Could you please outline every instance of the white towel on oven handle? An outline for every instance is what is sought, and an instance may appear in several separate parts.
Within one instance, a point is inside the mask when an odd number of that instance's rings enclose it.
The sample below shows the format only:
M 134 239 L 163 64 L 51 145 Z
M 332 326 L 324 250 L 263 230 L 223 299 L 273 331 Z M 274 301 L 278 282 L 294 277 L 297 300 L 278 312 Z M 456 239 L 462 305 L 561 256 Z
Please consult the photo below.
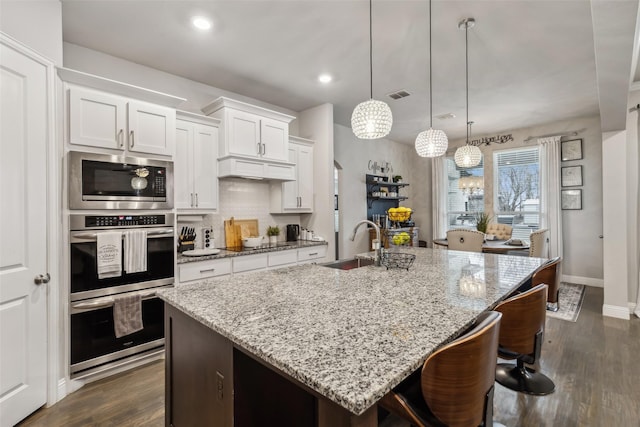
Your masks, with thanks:
M 97 265 L 98 279 L 103 279 L 113 277 L 118 277 L 122 275 L 122 232 L 99 232 L 96 237 L 97 241 L 96 245 L 97 247 Z
M 124 232 L 125 239 L 124 244 L 124 269 L 127 274 L 147 271 L 147 231 L 143 229 L 141 230 L 128 230 Z

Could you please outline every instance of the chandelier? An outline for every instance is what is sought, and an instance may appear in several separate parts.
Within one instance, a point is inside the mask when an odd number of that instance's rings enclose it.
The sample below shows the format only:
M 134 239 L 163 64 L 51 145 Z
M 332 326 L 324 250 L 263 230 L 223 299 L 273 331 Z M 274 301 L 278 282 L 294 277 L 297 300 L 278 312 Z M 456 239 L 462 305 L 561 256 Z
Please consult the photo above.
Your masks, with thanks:
M 388 135 L 391 129 L 393 120 L 391 109 L 386 103 L 373 99 L 373 82 L 372 59 L 372 1 L 369 0 L 369 38 L 370 88 L 370 99 L 357 105 L 353 111 L 351 119 L 352 130 L 356 137 L 363 139 L 375 139 L 382 138 Z
M 418 155 L 422 157 L 438 157 L 444 155 L 448 147 L 448 139 L 444 131 L 432 129 L 433 114 L 432 107 L 432 23 L 431 0 L 429 2 L 429 101 L 430 123 L 430 127 L 428 130 L 420 132 L 415 141 L 415 149 Z
M 484 188 L 484 176 L 472 176 L 464 176 L 459 178 L 458 183 L 458 187 L 464 194 L 469 195 L 483 192 Z
M 469 121 L 469 95 L 468 50 L 468 29 L 473 27 L 475 24 L 475 18 L 464 18 L 458 25 L 459 29 L 464 27 L 465 31 L 465 38 L 466 90 L 466 108 L 467 130 L 466 145 L 457 149 L 454 155 L 455 162 L 458 167 L 467 168 L 477 166 L 480 162 L 482 158 L 482 154 L 478 146 L 470 145 L 469 140 L 469 135 L 472 122 Z

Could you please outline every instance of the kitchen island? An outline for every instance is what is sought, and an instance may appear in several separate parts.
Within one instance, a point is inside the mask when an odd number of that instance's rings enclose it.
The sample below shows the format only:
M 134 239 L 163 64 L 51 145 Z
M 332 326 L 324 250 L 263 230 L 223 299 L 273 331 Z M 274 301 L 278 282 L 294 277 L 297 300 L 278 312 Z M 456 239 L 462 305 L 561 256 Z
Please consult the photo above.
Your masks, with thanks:
M 166 423 L 177 427 L 195 422 L 201 425 L 241 426 L 258 425 L 351 425 L 376 426 L 376 402 L 422 364 L 431 352 L 469 327 L 480 313 L 493 307 L 526 280 L 545 260 L 535 258 L 403 247 L 402 252 L 415 253 L 416 259 L 409 271 L 370 266 L 344 271 L 317 265 L 305 265 L 190 284 L 158 293 L 166 303 L 165 317 L 167 362 Z

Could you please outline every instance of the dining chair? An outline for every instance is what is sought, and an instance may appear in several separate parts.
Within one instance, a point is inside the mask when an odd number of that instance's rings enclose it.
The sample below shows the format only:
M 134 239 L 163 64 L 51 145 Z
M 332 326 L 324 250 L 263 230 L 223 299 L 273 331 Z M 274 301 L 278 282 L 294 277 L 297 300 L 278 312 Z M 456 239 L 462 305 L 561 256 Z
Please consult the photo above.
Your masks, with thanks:
M 513 227 L 509 225 L 505 224 L 497 223 L 491 223 L 487 225 L 486 234 L 490 235 L 494 235 L 497 240 L 506 240 L 510 239 L 512 235 Z
M 493 310 L 480 315 L 471 329 L 456 339 L 433 352 L 426 360 L 420 369 L 383 397 L 379 403 L 381 407 L 419 427 L 428 426 L 449 426 L 453 427 L 484 426 L 492 425 L 496 353 L 498 349 L 498 340 L 501 315 Z
M 549 253 L 548 246 L 548 229 L 540 229 L 535 231 L 530 234 L 530 246 L 529 255 L 530 257 L 547 258 Z
M 482 252 L 482 246 L 485 238 L 484 233 L 476 230 L 462 229 L 455 229 L 447 231 L 447 239 L 448 249 L 475 252 Z
M 531 280 L 531 287 L 534 287 L 540 284 L 545 284 L 548 286 L 547 299 L 547 310 L 555 312 L 559 310 L 559 287 L 560 275 L 559 271 L 561 263 L 561 257 L 556 257 L 551 259 L 538 268 L 533 274 Z
M 498 357 L 505 359 L 516 359 L 516 364 L 506 363 L 499 363 L 496 370 L 496 381 L 505 387 L 515 391 L 533 395 L 544 395 L 552 393 L 555 389 L 555 385 L 552 380 L 540 372 L 524 364 L 535 366 L 539 361 L 543 342 L 546 316 L 547 285 L 539 284 L 500 303 L 495 309 L 503 315 L 500 328 L 499 338 Z

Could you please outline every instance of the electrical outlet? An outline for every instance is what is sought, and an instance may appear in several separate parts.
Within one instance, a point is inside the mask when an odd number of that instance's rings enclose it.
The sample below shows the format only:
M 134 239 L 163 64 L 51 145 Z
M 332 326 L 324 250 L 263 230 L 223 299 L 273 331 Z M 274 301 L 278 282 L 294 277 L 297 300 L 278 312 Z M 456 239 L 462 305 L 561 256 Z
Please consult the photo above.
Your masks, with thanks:
M 213 232 L 211 227 L 204 227 L 201 231 L 201 247 L 204 249 L 211 249 L 215 247 L 215 244 L 213 236 Z

